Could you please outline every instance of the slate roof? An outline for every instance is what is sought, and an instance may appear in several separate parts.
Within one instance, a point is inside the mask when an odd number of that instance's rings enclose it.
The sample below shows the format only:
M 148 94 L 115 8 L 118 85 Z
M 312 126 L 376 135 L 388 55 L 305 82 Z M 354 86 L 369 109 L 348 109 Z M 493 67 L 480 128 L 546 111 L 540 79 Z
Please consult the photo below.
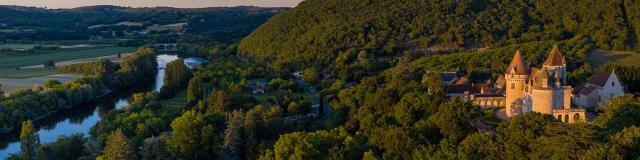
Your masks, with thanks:
M 602 87 L 604 87 L 605 86 L 608 79 L 609 78 L 611 73 L 601 72 L 595 72 L 591 77 L 588 83 Z
M 454 85 L 450 85 L 446 87 L 446 93 L 451 94 L 462 94 L 467 91 L 471 93 L 479 93 L 480 91 L 480 89 L 471 85 L 466 84 L 458 85 L 460 84 L 456 84 Z
M 442 72 L 441 75 L 442 80 L 446 82 L 449 82 L 456 78 L 457 78 L 457 76 L 456 72 Z
M 581 90 L 580 89 L 580 94 L 583 95 L 588 95 L 592 93 L 592 92 L 596 90 L 596 87 L 592 86 L 588 86 L 590 87 L 586 87 Z

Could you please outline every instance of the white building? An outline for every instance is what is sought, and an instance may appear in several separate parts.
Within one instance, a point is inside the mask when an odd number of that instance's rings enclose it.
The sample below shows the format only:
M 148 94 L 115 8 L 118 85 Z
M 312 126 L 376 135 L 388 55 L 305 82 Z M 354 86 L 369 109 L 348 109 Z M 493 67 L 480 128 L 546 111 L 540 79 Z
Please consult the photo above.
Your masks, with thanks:
M 595 107 L 599 105 L 599 103 L 605 103 L 605 100 L 613 98 L 624 95 L 624 87 L 619 80 L 614 70 L 614 72 L 609 73 L 601 72 L 596 72 L 585 85 L 581 90 L 574 95 L 574 101 L 575 105 L 579 106 L 588 107 Z M 606 104 L 602 105 L 606 107 Z

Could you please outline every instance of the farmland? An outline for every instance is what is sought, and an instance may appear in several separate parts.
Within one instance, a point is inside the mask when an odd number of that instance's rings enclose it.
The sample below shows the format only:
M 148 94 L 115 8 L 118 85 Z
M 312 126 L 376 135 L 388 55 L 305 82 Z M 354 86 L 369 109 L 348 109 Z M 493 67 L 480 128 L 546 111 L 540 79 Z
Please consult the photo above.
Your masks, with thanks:
M 0 60 L 0 69 L 14 68 L 28 66 L 43 64 L 42 63 L 47 60 L 52 60 L 56 62 L 72 60 L 77 59 L 82 59 L 95 57 L 106 56 L 116 54 L 119 52 L 126 53 L 134 51 L 136 49 L 133 47 L 96 47 L 98 48 L 80 49 L 69 49 L 52 51 L 44 53 L 37 53 L 29 55 L 21 56 L 3 56 Z
M 36 46 L 37 46 L 41 44 L 1 44 L 0 47 L 0 49 L 8 48 L 9 49 L 19 50 L 30 49 Z M 41 45 L 42 46 L 54 46 L 52 45 Z
M 130 52 L 134 51 L 135 47 L 128 47 L 104 46 L 103 47 L 75 48 L 42 51 L 36 51 L 27 55 L 8 55 L 0 56 L 0 78 L 26 78 L 43 76 L 55 74 L 57 73 L 57 69 L 53 68 L 45 68 L 41 67 L 44 61 L 51 60 L 55 61 L 57 66 L 62 66 L 66 64 L 75 64 L 79 62 L 86 62 L 94 60 L 101 57 L 110 58 L 114 56 L 118 53 L 123 53 L 124 57 Z M 17 45 L 12 45 L 12 47 L 20 47 Z M 22 47 L 30 47 L 25 45 Z
M 61 74 L 55 74 L 53 75 L 46 75 L 38 77 L 26 78 L 22 79 L 0 78 L 0 81 L 2 85 L 2 90 L 5 91 L 9 92 L 17 89 L 26 88 L 30 88 L 36 85 L 38 85 L 42 86 L 46 80 L 51 79 L 57 80 L 61 82 L 66 82 L 78 77 L 80 77 L 75 75 Z

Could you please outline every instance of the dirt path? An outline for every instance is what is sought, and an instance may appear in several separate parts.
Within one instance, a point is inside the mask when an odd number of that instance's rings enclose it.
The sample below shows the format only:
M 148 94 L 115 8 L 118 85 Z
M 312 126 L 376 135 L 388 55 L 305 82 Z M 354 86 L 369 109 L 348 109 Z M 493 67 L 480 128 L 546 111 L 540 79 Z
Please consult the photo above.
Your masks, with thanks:
M 112 61 L 113 62 L 119 62 L 125 57 L 129 56 L 134 53 L 123 53 L 119 59 L 117 56 L 117 54 L 106 56 L 97 57 L 82 59 L 71 60 L 59 62 L 57 62 L 54 64 L 58 67 L 66 66 L 70 65 L 79 64 L 83 63 L 92 62 L 102 59 L 108 59 Z M 41 65 L 34 65 L 32 66 L 20 67 L 23 68 L 27 69 L 32 68 L 42 68 L 45 66 Z

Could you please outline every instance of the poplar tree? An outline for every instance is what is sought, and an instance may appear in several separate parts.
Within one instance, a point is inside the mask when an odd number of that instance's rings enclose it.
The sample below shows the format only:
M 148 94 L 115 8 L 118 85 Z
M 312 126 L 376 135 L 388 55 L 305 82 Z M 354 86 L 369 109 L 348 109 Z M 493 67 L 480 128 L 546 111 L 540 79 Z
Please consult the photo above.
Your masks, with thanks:
M 206 113 L 209 114 L 210 114 L 218 112 L 224 112 L 228 104 L 228 100 L 229 98 L 224 92 L 220 91 L 215 91 L 215 89 L 209 97 L 209 104 Z
M 31 120 L 28 120 L 23 122 L 20 135 L 21 145 L 21 151 L 23 158 L 28 159 L 35 159 L 36 156 L 37 158 L 37 148 L 39 145 L 39 135 L 37 134 L 37 130 L 35 129 Z
M 197 76 L 195 77 L 193 77 L 189 82 L 189 84 L 187 93 L 188 101 L 191 103 L 195 102 L 202 99 L 202 92 L 203 94 L 202 85 L 202 78 Z

